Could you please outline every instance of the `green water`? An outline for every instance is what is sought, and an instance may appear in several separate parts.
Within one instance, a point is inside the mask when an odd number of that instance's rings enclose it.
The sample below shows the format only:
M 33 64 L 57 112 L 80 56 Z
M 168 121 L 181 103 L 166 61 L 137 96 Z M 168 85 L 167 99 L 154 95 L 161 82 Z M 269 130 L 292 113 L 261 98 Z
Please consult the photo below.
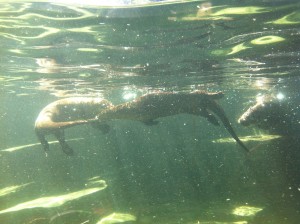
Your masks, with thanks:
M 267 134 L 261 130 L 239 125 L 237 120 L 246 109 L 253 104 L 257 95 L 278 91 L 297 104 L 300 100 L 299 80 L 300 54 L 300 4 L 296 1 L 277 0 L 273 1 L 195 1 L 166 4 L 159 2 L 150 4 L 113 7 L 102 7 L 92 2 L 88 5 L 41 2 L 12 1 L 0 4 L 0 96 L 1 100 L 0 115 L 0 224 L 66 223 L 71 224 L 95 223 L 115 212 L 135 216 L 135 221 L 127 217 L 127 223 L 187 224 L 206 223 L 249 223 L 296 224 L 300 222 L 300 212 L 299 139 L 288 140 L 284 139 L 242 138 L 249 148 L 258 147 L 248 155 L 238 144 L 225 140 L 231 136 L 223 126 L 213 126 L 205 118 L 183 114 L 159 119 L 159 125 L 148 126 L 136 121 L 119 120 L 110 122 L 110 133 L 104 134 L 90 126 L 77 126 L 66 130 L 66 137 L 76 153 L 71 157 L 64 154 L 57 143 L 50 144 L 50 153 L 46 156 L 34 133 L 34 122 L 42 108 L 55 100 L 75 96 L 102 97 L 116 104 L 123 103 L 150 92 L 159 91 L 189 92 L 194 90 L 221 91 L 226 95 L 220 102 L 239 137 Z M 263 209 L 251 216 L 232 214 L 240 205 Z M 51 142 L 55 137 L 47 136 Z M 14 207 L 13 211 L 2 212 Z M 101 223 L 120 223 L 110 221 Z M 102 189 L 104 181 L 107 187 Z

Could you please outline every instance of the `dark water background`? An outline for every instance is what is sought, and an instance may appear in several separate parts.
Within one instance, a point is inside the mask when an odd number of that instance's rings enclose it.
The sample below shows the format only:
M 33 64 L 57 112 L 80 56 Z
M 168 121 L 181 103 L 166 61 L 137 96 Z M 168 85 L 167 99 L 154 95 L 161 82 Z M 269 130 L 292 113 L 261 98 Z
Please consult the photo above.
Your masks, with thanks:
M 129 101 L 140 95 L 157 90 L 168 91 L 191 91 L 195 90 L 222 91 L 226 94 L 220 102 L 239 136 L 255 135 L 263 131 L 240 126 L 237 122 L 238 117 L 252 104 L 258 94 L 282 92 L 288 100 L 299 102 L 300 32 L 300 4 L 296 1 L 230 1 L 192 2 L 116 8 L 30 2 L 0 3 L 0 95 L 1 99 L 0 122 L 0 153 L 0 188 L 32 183 L 0 197 L 0 211 L 41 197 L 62 195 L 88 188 L 88 179 L 97 176 L 106 182 L 108 187 L 102 191 L 74 200 L 53 208 L 35 208 L 0 214 L 0 223 L 50 223 L 71 223 L 93 223 L 112 212 L 129 213 L 137 217 L 136 223 L 207 223 L 243 221 L 249 223 L 295 224 L 300 222 L 299 143 L 281 140 L 245 142 L 250 148 L 260 144 L 260 148 L 249 156 L 235 143 L 216 143 L 218 139 L 231 137 L 223 127 L 215 127 L 202 118 L 188 115 L 181 115 L 161 119 L 159 125 L 149 127 L 134 121 L 111 121 L 111 131 L 105 135 L 89 126 L 75 127 L 67 130 L 66 135 L 75 151 L 75 155 L 71 157 L 64 155 L 58 144 L 50 145 L 51 153 L 47 158 L 39 144 L 9 152 L 4 149 L 38 143 L 33 130 L 35 120 L 40 110 L 50 102 L 66 97 L 75 96 L 103 97 L 117 104 Z M 264 209 L 253 216 L 238 216 L 230 214 L 234 208 L 245 205 Z M 82 217 L 82 213 L 72 213 L 66 216 L 68 221 L 55 221 L 54 216 L 72 210 L 89 211 L 89 217 Z

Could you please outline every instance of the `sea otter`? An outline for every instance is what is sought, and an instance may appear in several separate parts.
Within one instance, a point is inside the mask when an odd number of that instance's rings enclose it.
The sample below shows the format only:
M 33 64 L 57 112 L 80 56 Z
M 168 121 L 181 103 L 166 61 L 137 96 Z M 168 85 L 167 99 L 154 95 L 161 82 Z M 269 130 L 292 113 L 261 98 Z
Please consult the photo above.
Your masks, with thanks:
M 203 116 L 210 122 L 215 125 L 219 125 L 218 121 L 214 115 L 209 112 L 212 112 L 218 116 L 231 136 L 237 141 L 239 145 L 247 151 L 249 151 L 247 147 L 243 144 L 236 134 L 231 125 L 224 111 L 219 104 L 217 104 L 216 100 L 220 99 L 225 95 L 221 92 L 210 93 L 203 91 L 196 91 L 187 93 L 160 92 L 147 94 L 138 98 L 133 101 L 110 107 L 101 111 L 96 117 L 101 124 L 105 124 L 106 121 L 117 119 L 127 119 L 140 121 L 149 125 L 157 123 L 156 119 L 163 117 L 170 116 L 183 113 Z
M 59 100 L 49 104 L 40 112 L 36 120 L 35 125 L 35 130 L 36 134 L 42 145 L 47 155 L 49 148 L 48 142 L 44 136 L 51 134 L 55 135 L 59 142 L 64 152 L 69 155 L 73 154 L 72 148 L 66 143 L 64 135 L 64 129 L 70 127 L 77 125 L 90 123 L 95 126 L 95 124 L 99 128 L 104 132 L 106 132 L 107 128 L 106 124 L 100 125 L 95 119 L 96 115 L 102 110 L 108 107 L 110 107 L 113 105 L 108 101 L 100 98 L 82 97 L 73 97 Z
M 251 125 L 258 128 L 269 131 L 272 134 L 276 134 L 286 136 L 292 136 L 299 135 L 300 131 L 300 103 L 299 98 L 286 97 L 281 92 L 276 94 L 270 94 L 259 96 L 256 100 L 256 104 L 247 109 L 241 116 L 238 120 L 239 123 L 245 126 L 249 126 Z

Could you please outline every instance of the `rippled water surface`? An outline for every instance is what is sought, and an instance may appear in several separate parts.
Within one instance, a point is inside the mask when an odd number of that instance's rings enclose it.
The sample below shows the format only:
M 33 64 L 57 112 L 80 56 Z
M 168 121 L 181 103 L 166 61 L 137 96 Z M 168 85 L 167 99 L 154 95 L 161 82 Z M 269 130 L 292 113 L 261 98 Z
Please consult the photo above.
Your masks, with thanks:
M 299 127 L 292 139 L 286 139 L 263 130 L 240 125 L 237 121 L 244 111 L 254 104 L 257 97 L 264 94 L 275 94 L 294 107 L 292 113 L 298 123 L 300 118 L 300 5 L 298 1 L 277 0 L 249 1 L 113 1 L 91 1 L 71 3 L 62 1 L 44 2 L 12 1 L 0 4 L 0 94 L 1 100 L 0 121 L 0 223 L 11 224 L 63 223 L 74 224 L 93 223 L 162 223 L 166 224 L 227 223 L 250 223 L 295 224 L 300 222 L 300 181 L 299 170 L 300 158 Z M 115 104 L 131 101 L 144 94 L 161 91 L 170 92 L 191 92 L 196 90 L 204 90 L 210 92 L 222 91 L 225 96 L 218 101 L 225 111 L 237 134 L 248 147 L 256 149 L 248 155 L 231 139 L 225 128 L 212 125 L 205 118 L 183 114 L 159 119 L 159 125 L 145 125 L 140 122 L 124 120 L 110 121 L 110 133 L 104 134 L 89 126 L 77 126 L 66 130 L 66 137 L 75 152 L 73 156 L 66 156 L 61 150 L 55 139 L 50 137 L 50 151 L 47 158 L 34 133 L 34 122 L 42 108 L 56 100 L 73 96 L 105 98 Z

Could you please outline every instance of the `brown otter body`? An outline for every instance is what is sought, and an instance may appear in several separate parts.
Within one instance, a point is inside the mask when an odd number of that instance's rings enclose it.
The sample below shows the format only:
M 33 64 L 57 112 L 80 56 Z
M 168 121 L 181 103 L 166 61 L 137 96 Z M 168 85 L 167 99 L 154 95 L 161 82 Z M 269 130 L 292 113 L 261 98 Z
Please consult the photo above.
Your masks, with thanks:
M 215 125 L 219 125 L 218 121 L 214 115 L 209 112 L 212 112 L 219 117 L 227 130 L 236 141 L 247 151 L 249 151 L 247 147 L 242 143 L 234 131 L 224 111 L 215 100 L 222 98 L 224 95 L 222 92 L 210 93 L 202 91 L 196 91 L 189 93 L 179 93 L 165 92 L 153 93 L 142 96 L 131 102 L 113 106 L 100 112 L 97 117 L 100 123 L 115 119 L 128 119 L 140 121 L 146 124 L 154 124 L 156 119 L 163 117 L 170 116 L 183 113 L 202 116 L 208 119 L 208 121 Z
M 46 152 L 49 150 L 49 145 L 45 137 L 47 135 L 51 134 L 55 135 L 59 142 L 64 152 L 69 155 L 73 153 L 73 151 L 65 141 L 64 134 L 64 129 L 70 127 L 77 125 L 91 123 L 95 123 L 95 118 L 98 113 L 102 110 L 108 107 L 112 106 L 110 102 L 106 100 L 100 98 L 78 97 L 74 97 L 72 98 L 68 98 L 56 101 L 46 106 L 39 114 L 36 120 L 35 125 L 35 131 L 44 148 Z M 101 126 L 104 128 L 106 126 Z
M 177 93 L 163 92 L 148 94 L 138 98 L 134 101 L 114 106 L 109 101 L 102 99 L 81 97 L 69 98 L 56 101 L 46 106 L 40 113 L 35 123 L 35 131 L 46 152 L 50 149 L 45 136 L 51 134 L 55 135 L 65 153 L 71 155 L 73 151 L 66 142 L 64 136 L 64 129 L 70 127 L 77 125 L 90 123 L 100 128 L 103 132 L 107 132 L 107 127 L 106 122 L 110 120 L 119 119 L 127 119 L 140 121 L 146 124 L 153 124 L 157 123 L 156 119 L 163 117 L 184 113 L 203 116 L 210 122 L 215 125 L 219 125 L 218 121 L 214 115 L 209 112 L 212 112 L 218 116 L 228 131 L 237 142 L 247 151 L 247 147 L 242 143 L 234 131 L 223 109 L 217 104 L 216 100 L 221 99 L 224 95 L 222 92 L 210 93 L 202 91 L 197 91 L 190 93 Z
M 283 98 L 284 99 L 279 98 L 275 95 L 264 95 L 257 98 L 256 104 L 252 106 L 245 111 L 239 119 L 238 122 L 244 126 L 249 126 L 251 125 L 258 128 L 269 131 L 272 134 L 277 134 L 287 136 L 294 136 L 300 134 L 300 105 L 298 97 L 297 99 Z

